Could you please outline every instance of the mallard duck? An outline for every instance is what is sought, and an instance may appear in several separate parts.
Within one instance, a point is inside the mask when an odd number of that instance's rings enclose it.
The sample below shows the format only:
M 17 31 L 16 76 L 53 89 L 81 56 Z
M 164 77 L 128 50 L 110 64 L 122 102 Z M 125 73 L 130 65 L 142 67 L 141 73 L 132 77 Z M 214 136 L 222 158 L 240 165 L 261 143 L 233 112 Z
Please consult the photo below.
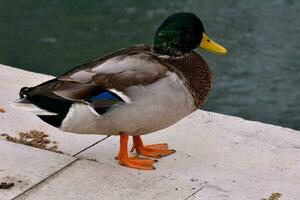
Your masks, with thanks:
M 33 87 L 24 87 L 19 91 L 20 98 L 14 107 L 25 108 L 31 111 L 44 121 L 64 131 L 83 134 L 120 135 L 120 145 L 119 152 L 116 158 L 120 164 L 132 168 L 148 170 L 155 169 L 153 165 L 156 160 L 152 159 L 172 154 L 176 150 L 169 149 L 166 143 L 146 145 L 142 142 L 141 135 L 146 134 L 163 129 L 172 125 L 193 112 L 199 108 L 207 98 L 211 87 L 211 73 L 209 67 L 203 58 L 192 49 L 199 47 L 220 54 L 226 54 L 226 49 L 216 43 L 206 35 L 201 21 L 195 14 L 182 12 L 173 14 L 165 19 L 156 32 L 154 39 L 154 45 L 137 45 L 122 49 L 82 65 L 78 66 L 58 77 Z M 130 157 L 128 155 L 128 137 L 133 136 L 133 148 L 137 153 L 150 158 Z

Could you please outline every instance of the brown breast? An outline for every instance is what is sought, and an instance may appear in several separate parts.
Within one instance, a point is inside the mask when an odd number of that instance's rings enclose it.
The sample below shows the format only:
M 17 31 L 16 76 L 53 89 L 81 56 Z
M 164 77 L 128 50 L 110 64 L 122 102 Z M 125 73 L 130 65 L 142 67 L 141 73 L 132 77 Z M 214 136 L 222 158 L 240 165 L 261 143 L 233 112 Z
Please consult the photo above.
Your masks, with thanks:
M 211 89 L 212 77 L 211 72 L 208 65 L 204 59 L 199 55 L 193 51 L 181 58 L 172 59 L 174 58 L 159 58 L 160 61 L 168 65 L 170 69 L 176 72 L 181 79 L 183 79 L 187 87 L 191 93 L 195 100 L 196 107 L 200 107 L 204 102 L 207 98 Z

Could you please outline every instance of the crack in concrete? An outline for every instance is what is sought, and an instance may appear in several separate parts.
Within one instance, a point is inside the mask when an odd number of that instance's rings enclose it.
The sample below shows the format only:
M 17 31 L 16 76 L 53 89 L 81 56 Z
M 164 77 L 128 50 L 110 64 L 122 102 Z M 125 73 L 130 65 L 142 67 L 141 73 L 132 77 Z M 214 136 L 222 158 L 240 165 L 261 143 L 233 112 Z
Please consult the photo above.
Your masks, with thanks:
M 54 176 L 65 169 L 69 167 L 74 163 L 79 160 L 81 159 L 77 158 L 71 162 L 58 170 L 46 177 L 39 182 L 33 185 L 13 198 L 11 199 L 14 200 L 15 200 L 24 194 L 33 189 L 44 182 L 50 178 Z
M 76 159 L 61 168 L 48 176 L 43 179 L 39 182 L 33 185 L 27 189 L 11 199 L 14 200 L 15 200 L 19 198 L 19 197 L 33 189 L 47 180 L 52 177 L 59 173 L 65 169 L 69 167 L 74 163 L 79 160 L 82 160 L 79 158 L 74 158 Z M 75 157 L 81 153 L 89 149 L 94 146 L 110 137 L 110 135 L 109 135 L 104 138 L 100 139 L 102 140 L 97 141 L 94 143 L 81 150 L 73 155 L 71 156 L 74 157 Z
M 71 156 L 74 157 L 89 149 L 90 148 L 103 141 L 110 137 L 112 135 L 110 135 L 106 136 L 105 138 L 103 138 L 100 140 L 92 144 L 78 152 Z

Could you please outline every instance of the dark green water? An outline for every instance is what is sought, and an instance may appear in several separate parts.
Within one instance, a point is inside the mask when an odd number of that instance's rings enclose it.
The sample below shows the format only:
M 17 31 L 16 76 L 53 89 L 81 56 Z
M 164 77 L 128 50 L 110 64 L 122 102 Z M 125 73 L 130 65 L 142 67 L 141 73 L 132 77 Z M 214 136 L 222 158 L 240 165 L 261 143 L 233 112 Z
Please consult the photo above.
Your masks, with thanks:
M 214 75 L 214 81 L 213 90 L 209 99 L 203 109 L 242 117 L 249 119 L 300 129 L 300 1 L 294 0 L 271 0 L 267 1 L 253 0 L 230 0 L 192 1 L 188 0 L 156 1 L 138 1 L 128 0 L 118 1 L 50 0 L 0 0 L 0 63 L 33 71 L 57 75 L 77 65 L 88 61 L 104 54 L 129 45 L 141 43 L 152 43 L 153 35 L 157 27 L 165 17 L 174 12 L 181 11 L 193 12 L 201 18 L 208 34 L 218 42 L 226 47 L 229 51 L 228 56 L 219 56 L 210 54 L 200 50 L 198 51 L 207 61 L 210 65 Z

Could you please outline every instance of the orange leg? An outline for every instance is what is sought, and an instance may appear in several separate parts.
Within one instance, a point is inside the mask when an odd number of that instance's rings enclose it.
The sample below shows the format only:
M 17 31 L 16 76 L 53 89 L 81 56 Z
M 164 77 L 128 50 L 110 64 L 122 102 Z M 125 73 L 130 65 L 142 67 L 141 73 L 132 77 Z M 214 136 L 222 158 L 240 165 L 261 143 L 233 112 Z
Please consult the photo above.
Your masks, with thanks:
M 169 149 L 168 150 L 168 145 L 165 143 L 156 144 L 148 145 L 144 146 L 140 136 L 133 136 L 133 146 L 131 150 L 131 152 L 135 149 L 137 153 L 145 156 L 154 158 L 158 158 L 169 155 L 176 152 L 175 150 Z
M 122 134 L 121 132 L 120 137 L 120 148 L 118 156 L 115 158 L 120 161 L 119 162 L 121 165 L 126 166 L 132 168 L 146 170 L 151 170 L 155 169 L 153 165 L 154 162 L 158 162 L 155 160 L 142 158 L 134 157 L 129 157 L 128 154 L 128 135 Z

